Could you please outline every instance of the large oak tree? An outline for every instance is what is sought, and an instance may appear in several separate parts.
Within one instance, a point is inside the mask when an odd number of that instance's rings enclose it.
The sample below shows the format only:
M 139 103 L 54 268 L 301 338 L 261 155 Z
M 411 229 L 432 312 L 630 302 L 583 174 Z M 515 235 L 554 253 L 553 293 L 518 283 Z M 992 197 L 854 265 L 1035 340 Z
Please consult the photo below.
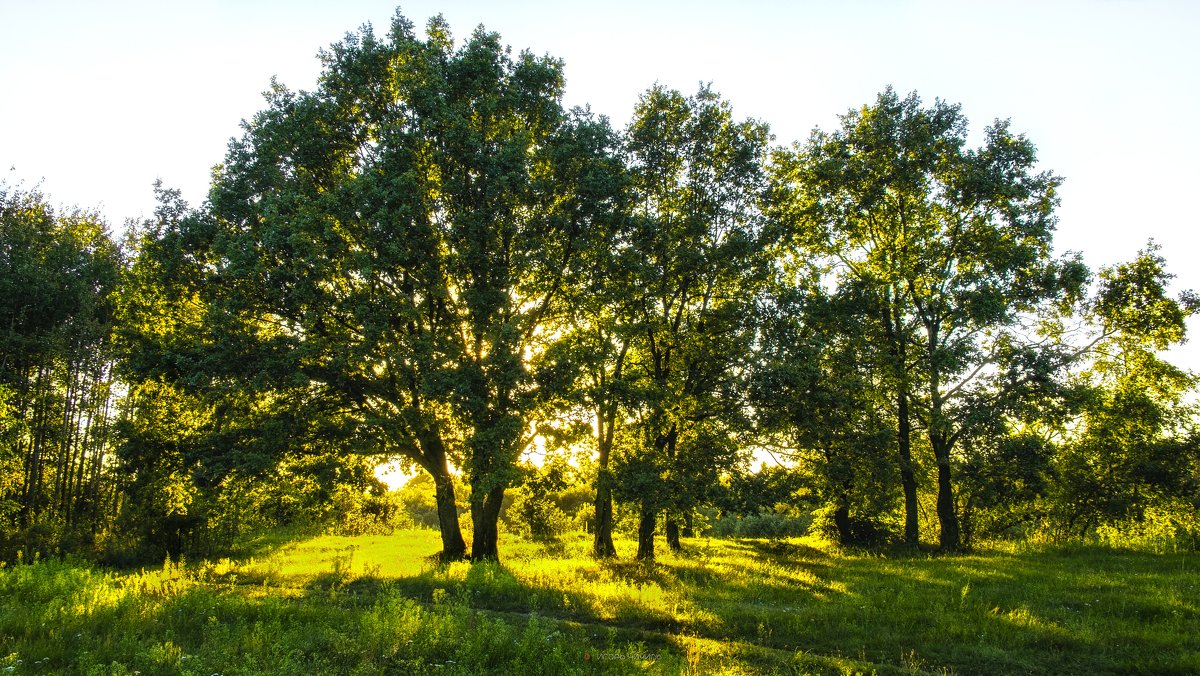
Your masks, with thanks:
M 472 558 L 497 558 L 497 520 L 505 488 L 517 477 L 514 463 L 533 435 L 529 413 L 550 394 L 558 364 L 546 356 L 565 287 L 573 284 L 595 223 L 608 215 L 612 135 L 605 121 L 562 110 L 562 63 L 526 52 L 514 57 L 495 34 L 478 29 L 458 48 L 440 17 L 430 22 L 425 39 L 417 38 L 410 23 L 398 15 L 382 40 L 368 26 L 323 53 L 324 71 L 314 92 L 294 92 L 274 84 L 266 108 L 252 119 L 215 172 L 208 205 L 183 222 L 181 240 L 203 263 L 209 328 L 218 334 L 225 359 L 237 359 L 283 387 L 311 387 L 351 408 L 359 425 L 375 431 L 381 451 L 404 457 L 435 476 L 445 557 L 464 554 L 447 464 L 456 459 L 468 474 L 473 527 Z

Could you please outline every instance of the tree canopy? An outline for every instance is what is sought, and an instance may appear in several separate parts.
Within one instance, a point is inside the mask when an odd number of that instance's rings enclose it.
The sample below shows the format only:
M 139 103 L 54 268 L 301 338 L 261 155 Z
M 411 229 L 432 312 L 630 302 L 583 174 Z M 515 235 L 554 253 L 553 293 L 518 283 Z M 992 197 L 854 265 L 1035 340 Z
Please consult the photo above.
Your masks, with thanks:
M 546 541 L 577 524 L 592 531 L 595 556 L 615 556 L 614 531 L 636 536 L 638 558 L 654 559 L 657 524 L 674 550 L 692 533 L 809 518 L 840 542 L 871 545 L 894 539 L 959 551 L 981 537 L 1046 534 L 1089 537 L 1112 525 L 1163 517 L 1180 529 L 1193 528 L 1200 494 L 1193 374 L 1170 365 L 1160 352 L 1185 340 L 1186 320 L 1200 305 L 1191 292 L 1171 296 L 1165 260 L 1155 245 L 1093 275 L 1074 252 L 1056 256 L 1053 239 L 1062 178 L 1040 166 L 1033 142 L 999 119 L 970 147 L 967 119 L 959 106 L 886 90 L 800 143 L 775 147 L 766 122 L 736 117 L 733 104 L 703 83 L 692 95 L 656 85 L 643 92 L 623 130 L 585 109 L 564 108 L 564 63 L 509 48 L 482 26 L 459 41 L 439 16 L 421 34 L 399 13 L 381 35 L 367 25 L 320 53 L 322 71 L 311 92 L 272 82 L 262 110 L 244 122 L 197 206 L 157 184 L 158 211 L 118 240 L 89 212 L 54 209 L 39 192 L 0 185 L 0 555 L 52 541 L 176 554 L 230 543 L 247 528 L 319 522 L 354 531 L 408 509 L 412 523 L 437 523 L 443 559 L 498 560 L 501 530 Z M 389 495 L 370 469 L 388 458 L 419 474 L 403 498 Z M 787 460 L 756 476 L 750 457 L 768 451 Z

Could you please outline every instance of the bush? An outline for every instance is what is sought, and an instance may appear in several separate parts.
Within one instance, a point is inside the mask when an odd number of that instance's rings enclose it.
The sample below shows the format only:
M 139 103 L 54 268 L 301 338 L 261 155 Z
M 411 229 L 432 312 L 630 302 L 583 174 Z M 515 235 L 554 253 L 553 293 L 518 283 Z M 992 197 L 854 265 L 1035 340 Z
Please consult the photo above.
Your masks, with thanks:
M 572 484 L 561 490 L 552 492 L 548 496 L 570 519 L 578 521 L 582 512 L 594 513 L 595 490 L 592 486 L 583 484 Z
M 523 485 L 511 491 L 512 501 L 506 512 L 508 527 L 519 536 L 537 542 L 553 542 L 570 529 L 572 521 L 548 494 L 536 494 L 529 486 Z
M 1157 553 L 1178 552 L 1200 552 L 1200 519 L 1195 508 L 1182 501 L 1170 505 L 1147 508 L 1140 517 L 1102 524 L 1096 530 L 1096 539 L 1108 546 L 1150 550 Z
M 795 517 L 764 510 L 758 514 L 743 516 L 727 516 L 714 519 L 705 534 L 717 537 L 727 537 L 778 538 L 803 536 L 808 532 L 813 521 L 812 514 Z
M 588 534 L 593 534 L 595 526 L 595 503 L 590 503 L 581 506 L 572 517 L 572 521 L 576 530 Z
M 399 496 L 393 493 L 387 493 L 380 495 L 368 494 L 351 486 L 339 486 L 334 492 L 334 520 L 328 529 L 331 534 L 351 536 L 369 534 L 390 534 L 397 529 L 411 526 L 411 522 L 406 514 Z
M 897 539 L 898 528 L 897 524 L 886 521 L 882 518 L 870 518 L 850 514 L 850 538 L 843 538 L 839 532 L 834 519 L 835 507 L 831 504 L 816 510 L 812 516 L 812 530 L 823 537 L 843 545 L 876 546 L 889 544 Z
M 436 492 L 433 478 L 428 473 L 422 472 L 407 481 L 403 486 L 394 492 L 401 514 L 401 518 L 408 527 L 435 529 L 439 529 L 439 522 L 436 499 Z M 457 511 L 460 516 L 466 511 L 465 501 L 469 493 L 468 487 L 457 477 L 453 477 Z

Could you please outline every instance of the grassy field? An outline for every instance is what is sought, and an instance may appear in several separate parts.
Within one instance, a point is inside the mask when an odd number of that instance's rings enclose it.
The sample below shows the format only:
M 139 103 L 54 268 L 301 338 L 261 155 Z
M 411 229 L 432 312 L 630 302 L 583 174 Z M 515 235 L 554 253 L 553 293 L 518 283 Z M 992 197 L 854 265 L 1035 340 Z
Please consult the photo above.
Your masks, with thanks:
M 593 561 L 582 537 L 551 548 L 506 541 L 502 565 L 437 564 L 430 556 L 439 546 L 433 531 L 405 531 L 394 535 L 263 541 L 255 558 L 162 565 L 161 569 L 119 573 L 71 562 L 43 561 L 0 569 L 0 672 L 125 674 L 470 673 L 977 673 L 1200 673 L 1200 582 L 1195 555 L 1146 553 L 1092 548 L 995 548 L 965 556 L 889 555 L 844 552 L 817 540 L 690 540 L 680 556 L 665 552 L 655 566 L 629 561 L 634 543 L 618 542 L 622 560 Z

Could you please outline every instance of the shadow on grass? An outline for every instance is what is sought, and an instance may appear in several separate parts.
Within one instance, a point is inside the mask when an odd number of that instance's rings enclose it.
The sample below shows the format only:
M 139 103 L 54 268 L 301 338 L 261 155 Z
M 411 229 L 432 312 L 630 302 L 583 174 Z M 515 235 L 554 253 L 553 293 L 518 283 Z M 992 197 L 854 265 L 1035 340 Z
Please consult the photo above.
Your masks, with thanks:
M 763 539 L 736 539 L 736 543 L 743 546 L 747 546 L 755 552 L 764 557 L 778 561 L 783 560 L 793 562 L 798 560 L 828 562 L 832 557 L 823 550 L 808 544 L 791 542 L 786 540 Z
M 872 659 L 895 661 L 895 646 L 912 646 L 926 666 L 967 672 L 1082 673 L 1191 673 L 1200 665 L 1200 616 L 1187 593 L 1185 579 L 1174 570 L 1187 563 L 1145 553 L 1098 551 L 1085 555 L 1056 556 L 983 552 L 961 555 L 914 556 L 892 559 L 848 555 L 826 573 L 846 591 L 844 602 L 821 607 L 814 618 L 817 631 L 793 637 L 823 651 L 854 647 Z
M 514 624 L 536 616 L 581 626 L 595 636 L 617 631 L 627 640 L 678 648 L 684 638 L 768 651 L 775 667 L 801 655 L 850 660 L 884 672 L 1033 673 L 1200 673 L 1200 585 L 1194 579 L 1195 558 L 1111 550 L 1012 552 L 984 551 L 954 555 L 900 549 L 880 552 L 829 549 L 805 540 L 686 541 L 683 554 L 665 553 L 655 564 L 626 559 L 594 560 L 576 548 L 516 547 L 505 563 L 440 563 L 425 556 L 424 540 L 413 540 L 386 576 L 374 564 L 355 576 L 348 565 L 298 580 L 302 597 L 348 609 L 365 607 L 393 593 L 428 607 L 451 607 L 497 615 Z M 341 541 L 328 546 L 329 551 L 357 548 Z
M 678 584 L 679 580 L 673 573 L 673 568 L 656 561 L 623 560 L 614 558 L 607 558 L 597 561 L 600 569 L 606 572 L 615 579 L 632 586 L 640 588 L 650 585 L 657 585 L 664 588 L 672 587 Z
M 164 549 L 150 546 L 115 550 L 96 557 L 95 563 L 103 568 L 117 572 L 128 573 L 162 564 L 165 558 L 175 561 L 197 561 L 227 559 L 233 560 L 269 557 L 291 545 L 308 540 L 320 535 L 320 531 L 312 528 L 278 528 L 273 530 L 238 537 L 234 542 L 220 545 L 193 546 L 174 556 Z

